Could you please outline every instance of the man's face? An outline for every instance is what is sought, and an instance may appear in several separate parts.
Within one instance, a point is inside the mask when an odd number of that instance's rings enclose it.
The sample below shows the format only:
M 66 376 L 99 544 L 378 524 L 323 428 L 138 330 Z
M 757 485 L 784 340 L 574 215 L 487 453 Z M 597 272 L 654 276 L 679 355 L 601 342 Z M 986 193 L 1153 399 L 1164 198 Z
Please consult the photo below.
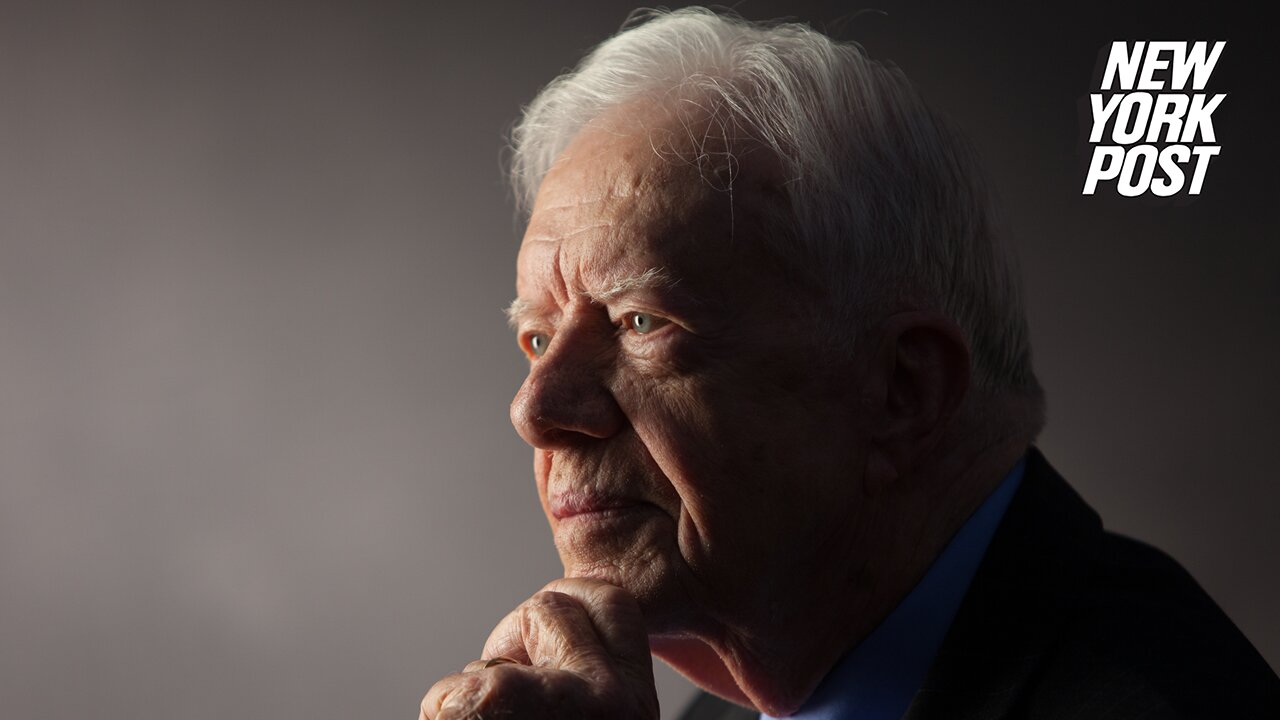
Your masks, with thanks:
M 522 437 L 535 447 L 536 484 L 567 576 L 593 577 L 624 587 L 640 598 L 653 631 L 676 630 L 722 615 L 767 611 L 792 584 L 832 570 L 820 558 L 837 557 L 852 543 L 866 446 L 851 397 L 859 379 L 851 364 L 819 352 L 812 323 L 818 298 L 768 253 L 761 238 L 766 214 L 774 211 L 776 178 L 744 161 L 730 195 L 706 181 L 707 166 L 656 155 L 649 132 L 619 121 L 583 131 L 542 184 L 519 255 L 513 320 L 530 363 L 530 373 L 512 403 L 512 420 Z

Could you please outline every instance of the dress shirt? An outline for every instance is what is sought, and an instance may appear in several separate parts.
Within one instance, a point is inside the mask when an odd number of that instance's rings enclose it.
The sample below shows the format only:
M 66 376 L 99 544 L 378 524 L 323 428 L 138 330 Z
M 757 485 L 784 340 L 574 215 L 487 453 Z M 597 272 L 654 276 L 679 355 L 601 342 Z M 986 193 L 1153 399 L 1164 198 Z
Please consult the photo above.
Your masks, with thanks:
M 915 587 L 883 621 L 856 647 L 841 658 L 802 707 L 790 720 L 900 720 L 920 687 L 1001 520 L 1021 481 L 1026 463 L 1025 458 L 1020 460 L 955 535 Z M 763 713 L 760 720 L 775 720 Z

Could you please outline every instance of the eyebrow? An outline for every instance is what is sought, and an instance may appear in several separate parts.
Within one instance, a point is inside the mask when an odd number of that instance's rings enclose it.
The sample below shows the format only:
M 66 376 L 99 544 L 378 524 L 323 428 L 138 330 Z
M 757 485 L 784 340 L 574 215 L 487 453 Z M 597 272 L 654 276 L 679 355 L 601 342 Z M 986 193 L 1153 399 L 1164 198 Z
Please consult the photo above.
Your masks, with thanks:
M 517 298 L 512 301 L 508 307 L 503 310 L 504 315 L 506 316 L 509 327 L 514 330 L 518 329 L 521 322 L 527 317 L 533 314 L 531 304 L 521 299 Z
M 652 267 L 642 272 L 627 276 L 616 281 L 607 289 L 595 292 L 585 291 L 580 293 L 595 303 L 603 304 L 625 294 L 639 291 L 674 287 L 679 281 L 663 268 Z M 516 297 L 504 311 L 509 325 L 514 329 L 518 328 L 521 322 L 527 318 L 538 314 L 531 303 Z
M 618 280 L 609 288 L 601 292 L 592 293 L 590 292 L 584 293 L 594 301 L 599 302 L 606 302 L 615 298 L 620 295 L 635 291 L 674 287 L 678 282 L 664 268 L 652 267 L 641 273 L 632 275 Z

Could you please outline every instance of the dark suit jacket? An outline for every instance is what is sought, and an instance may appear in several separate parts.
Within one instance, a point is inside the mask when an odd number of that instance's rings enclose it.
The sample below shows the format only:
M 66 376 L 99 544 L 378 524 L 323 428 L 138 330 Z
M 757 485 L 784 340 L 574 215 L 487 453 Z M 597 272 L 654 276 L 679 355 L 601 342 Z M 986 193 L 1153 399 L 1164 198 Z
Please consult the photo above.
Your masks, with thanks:
M 1280 680 L 1240 632 L 1179 564 L 1155 548 L 1103 530 L 1099 518 L 1033 447 L 1029 455 L 1024 479 L 997 531 L 922 686 L 904 720 L 1094 720 L 1204 718 L 1280 720 Z M 703 693 L 686 711 L 683 720 L 736 720 L 758 715 Z

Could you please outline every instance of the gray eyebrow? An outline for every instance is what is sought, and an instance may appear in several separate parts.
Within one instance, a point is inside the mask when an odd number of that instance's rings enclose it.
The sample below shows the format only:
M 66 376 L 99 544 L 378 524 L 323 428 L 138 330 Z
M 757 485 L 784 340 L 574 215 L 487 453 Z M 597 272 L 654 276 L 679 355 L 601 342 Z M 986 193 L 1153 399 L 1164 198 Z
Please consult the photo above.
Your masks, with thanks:
M 521 319 L 530 313 L 531 307 L 529 303 L 521 299 L 517 298 L 510 303 L 508 307 L 502 310 L 507 319 L 507 323 L 513 330 L 518 328 Z
M 636 290 L 641 290 L 672 287 L 678 283 L 664 268 L 652 267 L 641 273 L 635 274 L 618 280 L 609 288 L 603 291 L 593 293 L 589 292 L 585 293 L 588 297 L 597 302 L 606 302 L 615 298 L 619 295 Z
M 619 279 L 608 288 L 602 291 L 587 291 L 582 294 L 593 302 L 603 304 L 623 294 L 639 290 L 674 287 L 679 281 L 663 268 L 653 267 L 642 272 Z M 532 304 L 525 300 L 516 297 L 504 311 L 509 325 L 516 330 L 523 319 L 535 313 Z

